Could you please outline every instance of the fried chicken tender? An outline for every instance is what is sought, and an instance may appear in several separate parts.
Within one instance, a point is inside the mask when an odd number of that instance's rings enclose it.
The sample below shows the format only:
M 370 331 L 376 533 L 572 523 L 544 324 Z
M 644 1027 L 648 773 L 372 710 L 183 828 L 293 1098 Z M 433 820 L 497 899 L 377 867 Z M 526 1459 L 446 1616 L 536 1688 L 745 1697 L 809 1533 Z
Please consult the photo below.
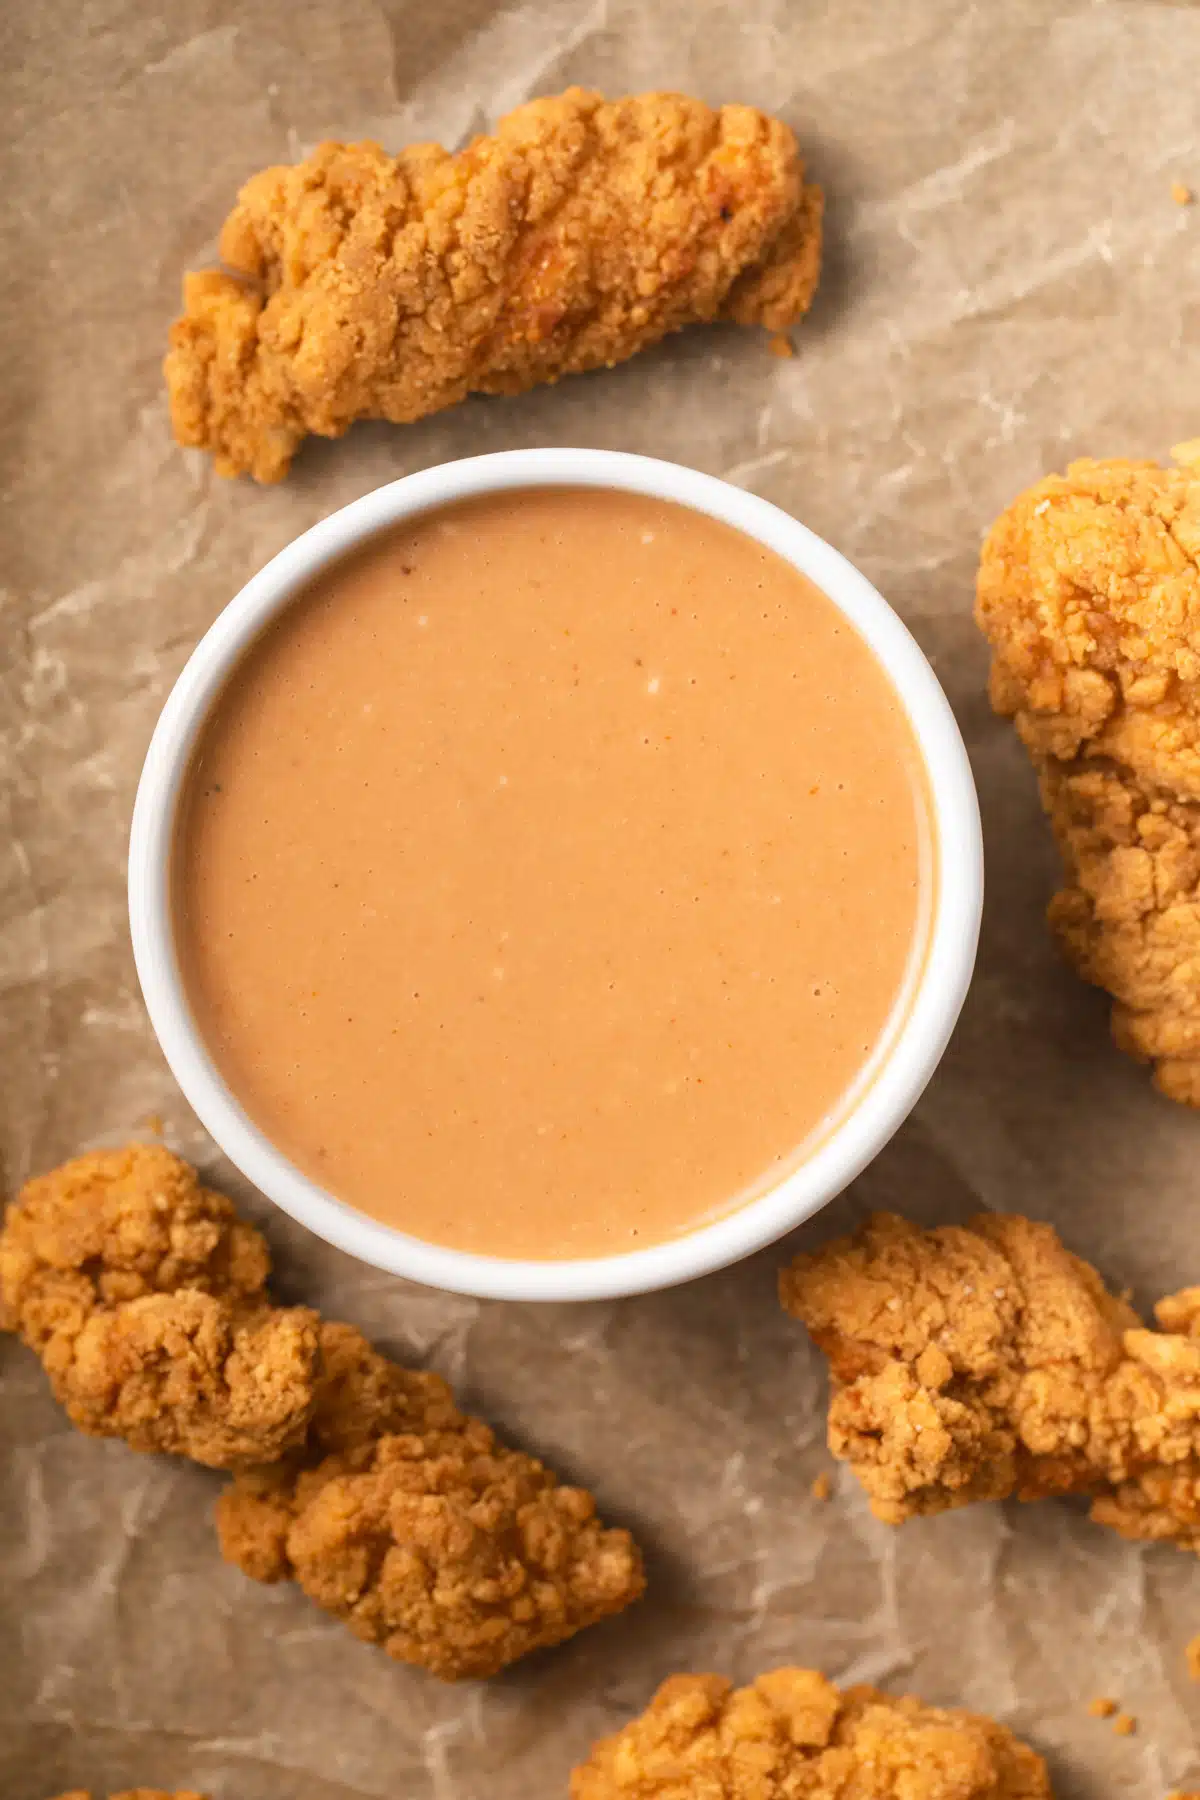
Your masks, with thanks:
M 554 1644 L 638 1599 L 645 1585 L 640 1557 L 628 1532 L 602 1527 L 590 1493 L 561 1485 L 536 1459 L 500 1445 L 487 1425 L 458 1411 L 448 1385 L 436 1374 L 407 1371 L 378 1353 L 350 1325 L 321 1326 L 322 1370 L 306 1455 L 240 1476 L 218 1501 L 218 1527 L 224 1555 L 258 1581 L 296 1580 L 311 1599 L 398 1660 L 420 1665 L 445 1679 L 489 1676 L 530 1650 Z
M 1077 1493 L 1092 1496 L 1092 1517 L 1130 1538 L 1170 1541 L 1200 1551 L 1200 1288 L 1186 1289 L 1158 1303 L 1158 1330 L 1147 1329 L 1127 1301 L 1110 1293 L 1095 1270 L 1065 1249 L 1051 1227 L 1013 1216 L 981 1215 L 968 1224 L 925 1231 L 892 1214 L 874 1214 L 856 1235 L 798 1259 L 780 1276 L 781 1301 L 828 1357 L 835 1386 L 829 1413 L 829 1447 L 852 1466 L 880 1519 L 893 1523 L 981 1500 Z
M 740 1690 L 717 1675 L 682 1675 L 666 1680 L 643 1715 L 595 1747 L 588 1762 L 573 1771 L 570 1800 L 848 1800 L 1014 1800 L 1050 1800 L 1051 1790 L 1044 1760 L 1004 1727 L 983 1716 L 928 1707 L 913 1697 L 893 1698 L 865 1685 L 841 1692 L 818 1671 L 781 1667 Z
M 74 1424 L 89 1435 L 122 1437 L 136 1450 L 176 1453 L 219 1469 L 274 1458 L 303 1439 L 312 1407 L 317 1350 L 316 1316 L 304 1308 L 275 1308 L 265 1292 L 270 1257 L 261 1234 L 237 1217 L 229 1200 L 200 1186 L 194 1170 L 161 1146 L 139 1144 L 85 1155 L 28 1184 L 8 1211 L 0 1235 L 0 1325 L 17 1332 L 43 1361 L 55 1394 Z
M 615 101 L 575 88 L 522 106 L 454 156 L 428 142 L 389 157 L 375 144 L 323 143 L 304 163 L 264 170 L 245 185 L 220 237 L 220 253 L 231 272 L 193 273 L 184 280 L 184 314 L 172 328 L 165 372 L 176 439 L 212 453 L 219 473 L 279 481 L 306 433 L 339 437 L 359 417 L 409 423 L 477 393 L 514 394 L 574 372 L 615 365 L 688 323 L 724 319 L 786 332 L 807 311 L 820 273 L 821 190 L 806 183 L 794 136 L 785 125 L 745 105 L 713 109 L 679 94 L 651 94 Z
M 125 1437 L 136 1449 L 169 1450 L 244 1473 L 217 1503 L 223 1554 L 259 1581 L 292 1579 L 357 1635 L 448 1679 L 489 1675 L 530 1650 L 555 1644 L 637 1599 L 645 1587 L 641 1557 L 628 1532 L 602 1526 L 590 1493 L 563 1485 L 534 1458 L 501 1445 L 486 1425 L 459 1412 L 442 1377 L 403 1368 L 374 1350 L 357 1330 L 302 1309 L 273 1307 L 265 1287 L 270 1265 L 265 1242 L 223 1196 L 202 1188 L 192 1168 L 158 1145 L 85 1155 L 25 1187 L 0 1231 L 0 1320 L 38 1352 L 72 1421 L 92 1434 Z
M 997 521 L 984 544 L 978 580 L 977 620 L 992 646 L 991 699 L 997 713 L 1013 718 L 1039 773 L 1042 796 L 1065 864 L 1066 883 L 1050 904 L 1050 924 L 1079 973 L 1114 996 L 1113 1033 L 1121 1049 L 1155 1065 L 1155 1082 L 1170 1098 L 1200 1106 L 1200 446 L 1200 442 L 1177 447 L 1175 469 L 1148 462 L 1082 461 L 1028 489 Z
M 142 1787 L 111 1794 L 108 1800 L 207 1800 L 205 1796 L 194 1790 L 169 1791 Z M 90 1791 L 77 1789 L 58 1796 L 56 1800 L 94 1800 Z M 95 1800 L 104 1800 L 103 1795 L 97 1795 Z

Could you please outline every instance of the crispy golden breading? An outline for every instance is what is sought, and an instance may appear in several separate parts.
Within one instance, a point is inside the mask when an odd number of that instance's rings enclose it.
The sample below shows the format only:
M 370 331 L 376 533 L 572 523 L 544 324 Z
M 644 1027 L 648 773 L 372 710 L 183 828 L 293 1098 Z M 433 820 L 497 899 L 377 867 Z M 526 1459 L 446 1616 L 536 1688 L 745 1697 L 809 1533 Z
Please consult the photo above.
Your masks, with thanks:
M 266 1243 L 224 1197 L 201 1188 L 194 1170 L 160 1146 L 136 1146 L 84 1156 L 26 1187 L 0 1231 L 0 1320 L 38 1351 L 73 1422 L 95 1434 L 124 1436 L 136 1448 L 178 1451 L 204 1463 L 246 1470 L 218 1502 L 218 1526 L 224 1555 L 258 1580 L 292 1579 L 361 1637 L 446 1678 L 492 1674 L 529 1650 L 554 1644 L 638 1599 L 644 1587 L 641 1557 L 628 1532 L 601 1525 L 590 1493 L 563 1485 L 534 1458 L 499 1445 L 488 1426 L 459 1412 L 441 1376 L 403 1368 L 374 1350 L 355 1328 L 270 1303 Z
M 532 1649 L 551 1645 L 633 1602 L 644 1589 L 641 1559 L 628 1533 L 601 1525 L 590 1493 L 562 1485 L 534 1458 L 499 1445 L 488 1426 L 457 1411 L 449 1386 L 433 1373 L 411 1373 L 378 1354 L 351 1326 L 322 1326 L 323 1369 L 307 1455 L 240 1476 L 218 1501 L 218 1526 L 224 1555 L 258 1580 L 295 1579 L 312 1600 L 347 1622 L 354 1634 L 446 1679 L 488 1676 Z
M 126 1790 L 110 1795 L 108 1800 L 207 1800 L 205 1796 L 194 1790 L 183 1790 L 171 1791 L 142 1787 Z M 57 1797 L 57 1800 L 93 1800 L 90 1790 L 72 1790 Z M 104 1800 L 103 1795 L 96 1795 L 95 1800 Z
M 1051 1800 L 1049 1778 L 1043 1760 L 1004 1727 L 980 1715 L 927 1707 L 912 1697 L 896 1699 L 863 1685 L 841 1692 L 817 1671 L 783 1667 L 740 1689 L 716 1675 L 680 1675 L 663 1683 L 645 1713 L 596 1747 L 571 1778 L 571 1800 L 850 1800 L 1036 1800 Z
M 273 1308 L 264 1289 L 270 1261 L 262 1235 L 236 1216 L 229 1200 L 200 1186 L 194 1170 L 161 1146 L 134 1145 L 85 1155 L 28 1184 L 6 1214 L 0 1237 L 0 1324 L 18 1333 L 43 1361 L 56 1396 L 76 1426 L 91 1435 L 123 1437 L 136 1450 L 177 1453 L 222 1469 L 275 1457 L 303 1439 L 312 1405 L 317 1347 L 315 1315 L 304 1309 Z
M 1022 1500 L 1075 1491 L 1093 1496 L 1092 1517 L 1131 1538 L 1165 1540 L 1200 1551 L 1200 1289 L 1187 1289 L 1162 1301 L 1156 1310 L 1160 1330 L 1146 1329 L 1126 1301 L 1109 1293 L 1096 1271 L 1066 1250 L 1051 1227 L 1017 1217 L 984 1214 L 967 1224 L 925 1231 L 891 1214 L 876 1214 L 854 1236 L 797 1259 L 781 1276 L 781 1301 L 807 1328 L 830 1362 L 835 1388 L 830 1404 L 829 1441 L 835 1454 L 852 1465 L 879 1517 L 889 1522 L 1016 1493 Z
M 1043 799 L 1065 864 L 1066 884 L 1050 906 L 1051 925 L 1079 972 L 1114 996 L 1113 1032 L 1121 1048 L 1155 1064 L 1155 1082 L 1172 1098 L 1200 1106 L 1200 444 L 1177 448 L 1177 469 L 1136 462 L 1078 462 L 1023 493 L 993 527 L 983 547 L 976 616 L 992 647 L 991 699 L 997 712 L 1013 718 L 1039 773 Z
M 784 332 L 810 305 L 820 265 L 821 191 L 806 183 L 794 136 L 784 124 L 744 105 L 713 109 L 679 94 L 651 94 L 612 102 L 580 89 L 524 105 L 454 156 L 434 144 L 418 144 L 392 158 L 374 144 L 323 144 L 303 164 L 267 169 L 246 183 L 220 237 L 221 256 L 232 272 L 189 274 L 165 369 L 177 441 L 212 452 L 219 473 L 280 480 L 306 433 L 338 437 L 359 417 L 411 422 L 477 392 L 514 394 L 561 376 L 620 362 L 688 323 L 723 318 Z

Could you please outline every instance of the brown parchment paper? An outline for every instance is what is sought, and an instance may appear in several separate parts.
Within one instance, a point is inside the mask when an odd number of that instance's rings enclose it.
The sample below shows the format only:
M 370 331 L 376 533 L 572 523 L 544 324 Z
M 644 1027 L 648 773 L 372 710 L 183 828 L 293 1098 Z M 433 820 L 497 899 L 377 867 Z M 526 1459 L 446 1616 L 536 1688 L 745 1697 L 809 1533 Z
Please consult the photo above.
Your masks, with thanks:
M 321 0 L 12 0 L 2 11 L 2 694 L 0 700 L 0 1107 L 7 1188 L 82 1147 L 121 1140 L 150 1118 L 266 1223 L 286 1293 L 354 1321 L 398 1353 L 434 1363 L 507 1432 L 590 1486 L 649 1546 L 652 1591 L 638 1609 L 489 1685 L 449 1689 L 354 1642 L 292 1588 L 258 1588 L 218 1562 L 209 1517 L 218 1477 L 74 1435 L 52 1404 L 32 1356 L 0 1339 L 0 1796 L 40 1800 L 66 1786 L 187 1785 L 230 1800 L 553 1800 L 573 1763 L 678 1668 L 722 1669 L 742 1679 L 787 1660 L 996 1713 L 1049 1755 L 1059 1795 L 1155 1799 L 1199 1779 L 1200 1690 L 1186 1682 L 1181 1646 L 1200 1626 L 1200 1564 L 1175 1552 L 1125 1547 L 1065 1503 L 977 1510 L 888 1531 L 841 1472 L 825 1506 L 808 1489 L 823 1467 L 823 1372 L 773 1298 L 779 1250 L 681 1291 L 615 1304 L 537 1309 L 445 1297 L 360 1268 L 273 1213 L 217 1157 L 171 1083 L 139 1002 L 126 933 L 122 865 L 136 773 L 159 706 L 197 636 L 253 570 L 309 523 L 388 478 L 452 457 L 511 446 L 584 443 L 688 461 L 771 498 L 844 549 L 898 607 L 936 664 L 969 742 L 985 813 L 990 891 L 977 978 L 947 1060 L 905 1131 L 804 1242 L 882 1203 L 941 1220 L 984 1206 L 1047 1216 L 1142 1303 L 1200 1274 L 1200 1119 L 1163 1102 L 1107 1042 L 1105 1005 L 1058 965 L 1041 922 L 1055 861 L 1022 752 L 989 713 L 969 605 L 980 531 L 1020 486 L 1077 452 L 1158 454 L 1199 429 L 1200 212 L 1172 202 L 1172 180 L 1200 184 L 1200 8 L 1186 4 L 931 0 Z M 620 92 L 669 85 L 777 109 L 796 127 L 829 194 L 829 245 L 823 291 L 788 363 L 737 330 L 697 331 L 626 367 L 514 401 L 482 400 L 405 430 L 371 426 L 306 450 L 282 488 L 224 483 L 170 443 L 159 364 L 183 269 L 205 262 L 240 181 L 330 135 L 459 139 L 523 98 L 577 81 Z M 1113 1694 L 1140 1722 L 1127 1740 L 1085 1713 L 1093 1695 Z

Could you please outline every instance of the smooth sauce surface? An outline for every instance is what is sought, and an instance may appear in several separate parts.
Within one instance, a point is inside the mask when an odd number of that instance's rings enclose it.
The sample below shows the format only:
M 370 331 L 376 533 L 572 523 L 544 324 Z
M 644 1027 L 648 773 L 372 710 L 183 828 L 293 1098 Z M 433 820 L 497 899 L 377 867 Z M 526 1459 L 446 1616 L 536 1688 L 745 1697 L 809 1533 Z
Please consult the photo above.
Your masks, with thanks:
M 186 991 L 215 1063 L 250 1115 L 296 1165 L 350 1205 L 426 1240 L 483 1253 L 540 1258 L 601 1255 L 661 1242 L 725 1212 L 795 1159 L 863 1070 L 921 953 L 932 880 L 927 803 L 911 730 L 882 666 L 828 600 L 783 561 L 732 529 L 676 505 L 610 491 L 548 488 L 493 496 L 423 516 L 326 573 L 255 645 L 208 718 L 180 808 L 173 869 L 177 942 Z

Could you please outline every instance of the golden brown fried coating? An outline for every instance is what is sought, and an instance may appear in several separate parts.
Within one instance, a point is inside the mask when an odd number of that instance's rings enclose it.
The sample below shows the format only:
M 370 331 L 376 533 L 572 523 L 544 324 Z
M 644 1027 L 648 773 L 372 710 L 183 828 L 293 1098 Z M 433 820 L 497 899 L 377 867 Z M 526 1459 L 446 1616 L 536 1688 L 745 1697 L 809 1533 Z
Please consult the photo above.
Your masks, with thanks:
M 1113 994 L 1113 1032 L 1121 1048 L 1155 1064 L 1156 1084 L 1172 1098 L 1200 1106 L 1200 444 L 1179 446 L 1176 469 L 1150 463 L 1081 461 L 1029 488 L 997 521 L 984 544 L 978 581 L 977 619 L 992 646 L 991 698 L 997 712 L 1013 718 L 1039 772 L 1042 794 L 1065 864 L 1066 884 L 1050 906 L 1051 925 L 1080 974 Z
M 218 1502 L 218 1528 L 225 1556 L 259 1581 L 293 1578 L 314 1601 L 346 1622 L 355 1635 L 446 1679 L 488 1676 L 530 1650 L 554 1644 L 636 1600 L 644 1588 L 641 1559 L 628 1533 L 601 1525 L 590 1493 L 559 1484 L 538 1460 L 500 1445 L 486 1425 L 457 1411 L 449 1386 L 435 1374 L 407 1371 L 379 1354 L 351 1326 L 322 1325 L 323 1371 L 306 1456 L 240 1475 Z
M 1128 1303 L 1108 1291 L 1096 1271 L 1066 1250 L 1051 1227 L 1017 1217 L 984 1214 L 967 1224 L 925 1231 L 892 1214 L 876 1214 L 855 1235 L 797 1259 L 781 1276 L 781 1303 L 805 1324 L 832 1367 L 829 1446 L 853 1467 L 880 1518 L 892 1523 L 980 1500 L 1079 1492 L 1093 1496 L 1092 1517 L 1131 1538 L 1164 1539 L 1200 1550 L 1200 1289 L 1185 1289 L 1157 1306 L 1158 1330 L 1146 1329 Z
M 221 1469 L 274 1458 L 303 1439 L 312 1405 L 317 1347 L 315 1315 L 302 1308 L 273 1308 L 265 1291 L 270 1258 L 260 1233 L 237 1217 L 229 1200 L 201 1187 L 194 1170 L 161 1146 L 140 1144 L 83 1156 L 28 1184 L 6 1214 L 0 1237 L 0 1325 L 18 1332 L 46 1367 L 56 1396 L 75 1425 L 91 1435 L 123 1437 L 135 1450 L 177 1453 Z
M 588 1762 L 573 1771 L 570 1800 L 850 1800 L 1034 1800 L 1050 1800 L 1051 1790 L 1044 1761 L 1006 1728 L 983 1716 L 928 1707 L 913 1697 L 893 1698 L 865 1685 L 840 1691 L 816 1670 L 781 1667 L 740 1690 L 717 1675 L 681 1675 L 664 1682 L 644 1714 L 595 1747 Z
M 109 1795 L 109 1800 L 207 1800 L 205 1796 L 194 1790 L 171 1791 L 141 1787 Z M 72 1790 L 57 1797 L 57 1800 L 93 1800 L 90 1790 Z M 104 1800 L 103 1795 L 97 1795 L 95 1800 Z
M 338 437 L 359 417 L 411 422 L 477 392 L 514 394 L 574 372 L 614 365 L 689 323 L 723 318 L 784 332 L 809 307 L 820 267 L 821 191 L 805 182 L 794 136 L 784 124 L 744 105 L 714 109 L 679 94 L 650 94 L 613 102 L 576 88 L 523 105 L 456 155 L 423 143 L 390 158 L 376 144 L 322 144 L 303 164 L 267 169 L 246 184 L 221 234 L 220 253 L 231 271 L 189 274 L 165 367 L 176 439 L 211 452 L 219 473 L 279 480 L 306 433 Z
M 225 1557 L 262 1582 L 292 1579 L 362 1638 L 448 1679 L 491 1674 L 532 1649 L 552 1645 L 634 1601 L 645 1587 L 641 1558 L 628 1532 L 603 1527 L 590 1494 L 559 1483 L 537 1460 L 499 1444 L 488 1426 L 459 1412 L 441 1376 L 403 1368 L 378 1352 L 352 1326 L 322 1321 L 308 1310 L 274 1308 L 265 1287 L 270 1264 L 264 1241 L 224 1197 L 203 1188 L 189 1166 L 159 1146 L 137 1145 L 82 1157 L 26 1187 L 0 1231 L 0 1323 L 19 1332 L 41 1357 L 73 1422 L 96 1435 L 122 1435 L 137 1449 L 175 1451 L 211 1465 L 244 1470 L 218 1502 L 218 1528 Z

